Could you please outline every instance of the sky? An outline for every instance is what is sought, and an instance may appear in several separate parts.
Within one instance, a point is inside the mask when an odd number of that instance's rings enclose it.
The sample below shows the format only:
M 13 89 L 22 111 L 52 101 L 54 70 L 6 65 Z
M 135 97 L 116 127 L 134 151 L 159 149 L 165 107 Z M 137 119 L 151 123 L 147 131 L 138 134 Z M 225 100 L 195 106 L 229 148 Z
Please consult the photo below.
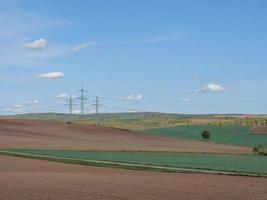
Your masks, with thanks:
M 0 107 L 0 114 L 5 115 L 32 112 L 68 112 L 67 99 L 72 95 L 74 102 L 73 113 L 80 113 L 78 89 L 83 85 L 86 91 L 85 113 L 94 113 L 93 99 L 98 95 L 101 102 L 100 112 L 131 112 L 144 111 L 199 114 L 212 113 L 232 113 L 267 114 L 267 0 L 226 0 L 222 1 L 206 0 L 137 0 L 133 1 L 117 0 L 45 0 L 0 0 L 0 88 L 1 92 Z

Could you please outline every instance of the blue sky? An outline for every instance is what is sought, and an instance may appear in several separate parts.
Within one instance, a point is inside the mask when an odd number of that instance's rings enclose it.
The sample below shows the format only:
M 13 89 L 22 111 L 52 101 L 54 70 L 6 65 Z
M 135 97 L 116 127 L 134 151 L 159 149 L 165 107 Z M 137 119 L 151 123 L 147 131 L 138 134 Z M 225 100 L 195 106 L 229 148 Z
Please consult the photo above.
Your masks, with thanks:
M 100 96 L 103 105 L 100 110 L 106 112 L 154 111 L 178 113 L 267 113 L 267 75 L 267 2 L 263 0 L 233 0 L 218 1 L 204 0 L 198 1 L 190 0 L 143 0 L 138 1 L 110 0 L 86 0 L 48 0 L 44 1 L 36 0 L 2 0 L 0 6 L 0 87 L 1 91 L 0 108 L 0 114 L 10 114 L 28 112 L 66 112 L 65 97 L 70 95 L 77 96 L 77 90 L 83 85 L 87 89 L 89 101 L 86 106 L 86 112 L 94 112 L 94 107 L 89 105 L 96 95 Z M 79 113 L 79 107 L 75 106 L 74 111 Z

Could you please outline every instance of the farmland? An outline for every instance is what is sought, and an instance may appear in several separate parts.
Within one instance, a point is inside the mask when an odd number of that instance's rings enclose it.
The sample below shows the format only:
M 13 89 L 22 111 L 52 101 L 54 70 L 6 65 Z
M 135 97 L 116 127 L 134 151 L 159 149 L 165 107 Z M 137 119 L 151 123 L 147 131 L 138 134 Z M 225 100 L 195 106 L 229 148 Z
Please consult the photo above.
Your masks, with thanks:
M 129 115 L 125 120 L 121 114 L 120 119 L 116 118 L 103 119 L 100 126 L 95 126 L 93 122 L 85 119 L 62 118 L 51 120 L 50 114 L 48 119 L 18 119 L 13 117 L 0 119 L 0 173 L 1 177 L 0 184 L 1 190 L 0 199 L 16 199 L 17 193 L 23 199 L 45 199 L 49 198 L 64 199 L 85 199 L 89 197 L 93 199 L 118 199 L 122 197 L 126 199 L 215 199 L 221 200 L 232 199 L 242 199 L 249 200 L 254 198 L 261 199 L 266 196 L 267 157 L 257 155 L 252 153 L 252 145 L 262 142 L 265 146 L 266 135 L 258 135 L 250 133 L 250 126 L 228 125 L 223 126 L 202 124 L 180 124 L 190 119 L 197 123 L 207 123 L 207 118 L 198 119 L 184 118 L 179 119 L 179 126 L 172 126 L 172 120 L 164 118 L 152 116 L 144 115 L 144 124 L 139 117 L 131 123 L 125 123 L 138 115 Z M 201 139 L 200 132 L 204 129 L 208 129 L 212 133 L 209 142 Z M 207 180 L 214 187 L 211 191 L 207 189 Z M 217 119 L 208 122 L 217 123 Z M 50 187 L 51 183 L 57 186 Z M 71 119 L 71 123 L 65 123 Z M 18 191 L 15 195 L 13 190 Z
M 198 152 L 221 153 L 243 154 L 247 154 L 251 153 L 251 149 L 246 147 L 241 147 L 229 145 L 223 145 L 212 143 L 208 143 L 204 141 L 198 141 L 178 139 L 142 134 L 138 132 L 104 127 L 84 124 L 66 124 L 66 122 L 46 120 L 28 120 L 6 119 L 2 119 L 0 122 L 0 148 L 19 148 L 42 149 L 54 149 L 85 150 L 117 151 L 127 150 L 128 151 L 164 151 L 187 152 Z
M 78 159 L 82 161 L 90 160 L 105 161 L 109 161 L 121 163 L 125 163 L 138 164 L 152 166 L 170 167 L 177 168 L 202 169 L 213 171 L 231 172 L 242 173 L 249 173 L 267 175 L 267 157 L 262 156 L 246 155 L 235 155 L 213 154 L 202 154 L 163 152 L 112 152 L 90 151 L 82 151 L 60 150 L 29 150 L 21 149 L 19 150 L 12 150 L 10 151 L 21 153 L 43 156 L 47 156 L 63 158 L 68 158 Z
M 267 0 L 251 1 L 173 0 L 0 0 L 0 88 L 1 92 L 0 105 L 0 200 L 267 200 L 267 58 Z
M 205 174 L 172 173 L 164 173 L 128 170 L 76 165 L 38 160 L 4 156 L 0 156 L 0 189 L 0 199 L 25 199 L 29 200 L 42 199 L 51 199 L 64 200 L 69 199 L 82 200 L 87 199 L 102 200 L 135 199 L 144 200 L 148 199 L 159 200 L 165 199 L 172 200 L 180 199 L 181 200 L 223 200 L 236 199 L 249 200 L 253 199 L 264 200 L 267 194 L 266 192 L 267 178 L 213 175 Z
M 252 147 L 261 144 L 267 146 L 267 139 L 266 135 L 255 135 L 250 131 L 251 127 L 247 126 L 219 126 L 197 125 L 195 126 L 192 125 L 188 126 L 181 126 L 169 128 L 150 129 L 143 131 L 146 133 L 152 135 L 165 136 L 184 139 L 202 140 L 200 133 L 204 130 L 208 130 L 211 134 L 210 141 L 217 143 L 223 144 L 227 144 L 243 146 Z

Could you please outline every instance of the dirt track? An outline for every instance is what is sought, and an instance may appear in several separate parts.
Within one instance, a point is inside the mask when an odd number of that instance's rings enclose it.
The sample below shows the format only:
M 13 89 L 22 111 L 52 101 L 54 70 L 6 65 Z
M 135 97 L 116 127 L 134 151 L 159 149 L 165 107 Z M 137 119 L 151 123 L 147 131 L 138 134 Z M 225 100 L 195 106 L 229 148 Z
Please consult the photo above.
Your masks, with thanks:
M 87 125 L 73 124 L 68 125 L 68 124 L 61 122 L 50 121 L 30 120 L 0 119 L 0 148 L 22 148 L 55 149 L 75 149 L 98 150 L 121 150 L 144 151 L 168 151 L 191 152 L 212 152 L 223 153 L 248 154 L 252 152 L 250 148 L 216 144 L 208 142 L 195 141 L 156 136 L 151 136 L 143 134 L 127 131 L 109 128 L 91 126 Z
M 262 200 L 266 199 L 267 193 L 267 178 L 240 177 L 198 174 L 180 174 L 123 170 L 119 169 L 103 168 L 75 165 L 13 157 L 4 156 L 0 156 L 0 199 L 20 200 L 33 200 L 37 199 L 41 200 L 48 199 L 66 200 L 70 199 L 81 200 L 94 199 L 92 200 L 135 199 L 172 200 L 176 199 L 183 200 L 227 200 L 231 199 L 254 200 Z

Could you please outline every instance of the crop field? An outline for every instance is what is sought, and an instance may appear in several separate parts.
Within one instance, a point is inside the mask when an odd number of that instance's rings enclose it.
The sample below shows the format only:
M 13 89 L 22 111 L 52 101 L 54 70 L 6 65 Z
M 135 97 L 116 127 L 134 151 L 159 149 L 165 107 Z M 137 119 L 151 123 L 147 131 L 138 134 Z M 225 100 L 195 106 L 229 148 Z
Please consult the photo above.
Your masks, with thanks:
M 251 149 L 246 147 L 241 147 L 229 145 L 224 145 L 200 141 L 177 139 L 143 134 L 138 132 L 124 130 L 84 124 L 66 124 L 65 122 L 42 120 L 28 120 L 6 119 L 0 119 L 0 148 L 13 148 L 46 149 L 91 150 L 114 151 L 121 151 L 125 150 L 130 151 L 164 151 L 187 152 L 198 152 L 221 153 L 246 154 L 251 153 Z
M 123 199 L 134 200 L 145 200 L 149 199 L 158 200 L 189 200 L 224 200 L 235 199 L 250 200 L 255 199 L 260 200 L 264 200 L 267 194 L 266 190 L 267 178 L 214 175 L 210 174 L 168 173 L 129 170 L 109 168 L 76 165 L 47 161 L 5 156 L 0 156 L 0 199 L 6 199 L 15 200 L 19 199 L 34 200 L 38 199 L 45 200 L 49 199 L 64 200 L 68 200 L 72 199 L 79 200 L 91 199 L 96 200 L 119 200 Z
M 244 173 L 251 173 L 258 174 L 267 175 L 267 157 L 254 155 L 237 155 L 215 154 L 202 154 L 163 152 L 113 152 L 91 151 L 82 151 L 60 150 L 42 150 L 18 149 L 16 150 L 12 150 L 10 151 L 29 154 L 51 156 L 53 157 L 70 158 L 86 160 L 109 161 L 127 163 L 147 165 L 160 166 L 182 168 L 186 168 L 201 169 L 231 172 Z
M 200 134 L 203 130 L 207 130 L 210 132 L 211 136 L 209 140 L 216 143 L 235 145 L 251 147 L 261 144 L 267 147 L 267 135 L 257 135 L 250 132 L 251 127 L 247 126 L 211 126 L 205 125 L 195 126 L 192 125 L 188 126 L 181 126 L 170 128 L 166 128 L 148 129 L 143 132 L 151 135 L 166 136 L 178 138 L 182 139 L 203 140 Z
M 253 127 L 251 130 L 251 132 L 257 135 L 267 135 L 267 127 L 265 126 L 255 126 L 257 127 Z
M 111 127 L 90 125 L 86 122 L 82 123 L 75 121 L 69 124 L 64 121 L 56 120 L 10 119 L 0 118 L 0 125 L 0 189 L 0 199 L 31 199 L 102 199 L 170 199 L 211 200 L 215 198 L 219 200 L 236 199 L 248 200 L 253 199 L 262 199 L 266 198 L 267 172 L 267 157 L 255 155 L 253 154 L 251 145 L 259 141 L 265 144 L 265 140 L 255 138 L 266 138 L 266 135 L 250 135 L 249 127 L 205 126 L 194 126 L 158 129 L 149 129 L 143 132 L 133 131 Z M 207 127 L 211 134 L 211 141 L 203 141 L 200 136 L 200 132 Z M 213 190 L 208 189 L 211 183 Z M 128 129 L 127 123 L 123 125 Z M 248 138 L 254 138 L 247 142 Z M 177 132 L 181 134 L 177 137 Z

